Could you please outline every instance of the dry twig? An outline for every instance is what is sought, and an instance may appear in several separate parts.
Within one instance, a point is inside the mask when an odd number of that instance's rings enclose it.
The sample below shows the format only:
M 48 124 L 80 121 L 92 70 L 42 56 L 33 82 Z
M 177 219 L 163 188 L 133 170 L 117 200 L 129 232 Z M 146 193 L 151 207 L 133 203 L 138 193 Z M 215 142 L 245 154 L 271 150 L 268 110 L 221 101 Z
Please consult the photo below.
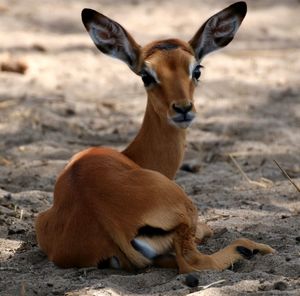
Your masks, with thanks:
M 247 182 L 253 185 L 255 185 L 265 188 L 268 186 L 265 183 L 261 182 L 254 181 L 250 179 L 242 169 L 235 159 L 232 154 L 229 154 L 229 156 L 233 163 L 241 174 L 245 179 Z
M 203 290 L 207 289 L 211 287 L 225 282 L 226 280 L 223 279 L 215 282 L 213 282 L 207 285 L 201 286 L 198 287 L 201 288 Z
M 293 181 L 287 173 L 279 164 L 276 160 L 273 160 L 274 162 L 278 167 L 281 171 L 284 176 L 289 180 L 291 184 L 295 187 L 298 192 L 300 192 L 300 189 L 294 181 L 293 183 Z
M 20 270 L 18 268 L 12 267 L 0 267 L 0 271 L 15 271 L 19 272 Z
M 21 283 L 20 292 L 20 296 L 25 296 L 26 294 L 25 283 L 23 282 Z

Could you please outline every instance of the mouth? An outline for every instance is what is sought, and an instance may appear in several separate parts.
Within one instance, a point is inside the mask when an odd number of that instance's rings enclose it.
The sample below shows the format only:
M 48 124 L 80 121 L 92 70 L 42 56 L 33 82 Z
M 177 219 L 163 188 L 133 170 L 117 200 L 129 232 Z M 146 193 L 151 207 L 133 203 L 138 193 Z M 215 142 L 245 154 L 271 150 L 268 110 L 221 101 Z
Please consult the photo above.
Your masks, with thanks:
M 169 120 L 171 124 L 176 126 L 176 127 L 184 129 L 188 128 L 191 124 L 195 117 L 195 115 L 193 112 L 189 112 L 185 114 L 177 114 L 171 117 L 169 117 Z

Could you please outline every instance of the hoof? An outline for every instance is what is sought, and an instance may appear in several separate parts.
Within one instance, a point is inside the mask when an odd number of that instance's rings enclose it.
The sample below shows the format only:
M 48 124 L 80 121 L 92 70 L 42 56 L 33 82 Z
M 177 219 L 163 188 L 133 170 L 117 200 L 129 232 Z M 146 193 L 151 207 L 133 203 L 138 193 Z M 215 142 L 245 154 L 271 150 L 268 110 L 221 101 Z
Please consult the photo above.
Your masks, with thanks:
M 253 251 L 245 247 L 241 246 L 237 246 L 236 248 L 237 252 L 241 254 L 245 259 L 250 260 L 257 252 L 258 254 L 258 250 L 255 250 Z

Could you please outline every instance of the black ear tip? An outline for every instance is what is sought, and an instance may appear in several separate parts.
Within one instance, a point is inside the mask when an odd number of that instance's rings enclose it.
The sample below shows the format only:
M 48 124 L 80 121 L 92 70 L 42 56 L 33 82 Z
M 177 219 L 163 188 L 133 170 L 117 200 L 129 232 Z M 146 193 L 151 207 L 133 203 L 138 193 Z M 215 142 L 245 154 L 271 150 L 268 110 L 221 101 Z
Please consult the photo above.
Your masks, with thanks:
M 95 10 L 87 8 L 84 8 L 81 13 L 81 16 L 83 23 L 86 23 L 92 20 L 97 13 Z
M 238 14 L 243 18 L 244 18 L 247 12 L 247 3 L 243 1 L 239 1 L 241 2 L 237 2 L 233 4 L 232 3 L 232 8 L 234 9 L 237 14 Z

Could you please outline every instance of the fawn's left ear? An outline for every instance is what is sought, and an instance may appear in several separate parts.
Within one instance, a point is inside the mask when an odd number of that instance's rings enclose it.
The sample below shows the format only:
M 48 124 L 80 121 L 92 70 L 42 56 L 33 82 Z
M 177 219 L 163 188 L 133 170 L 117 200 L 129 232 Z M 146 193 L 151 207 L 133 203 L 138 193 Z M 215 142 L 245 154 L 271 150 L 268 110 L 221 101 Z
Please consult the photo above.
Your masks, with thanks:
M 232 41 L 247 12 L 247 6 L 245 2 L 238 2 L 231 5 L 218 13 L 214 15 L 205 22 L 196 33 L 189 43 L 194 50 L 196 59 L 201 60 L 205 55 L 218 49 L 224 47 Z
M 94 10 L 85 8 L 82 12 L 82 21 L 85 27 L 96 46 L 100 51 L 110 56 L 121 60 L 127 64 L 130 68 L 130 69 L 136 73 L 138 72 L 138 68 L 140 53 L 140 47 L 133 38 L 120 24 L 100 13 Z

